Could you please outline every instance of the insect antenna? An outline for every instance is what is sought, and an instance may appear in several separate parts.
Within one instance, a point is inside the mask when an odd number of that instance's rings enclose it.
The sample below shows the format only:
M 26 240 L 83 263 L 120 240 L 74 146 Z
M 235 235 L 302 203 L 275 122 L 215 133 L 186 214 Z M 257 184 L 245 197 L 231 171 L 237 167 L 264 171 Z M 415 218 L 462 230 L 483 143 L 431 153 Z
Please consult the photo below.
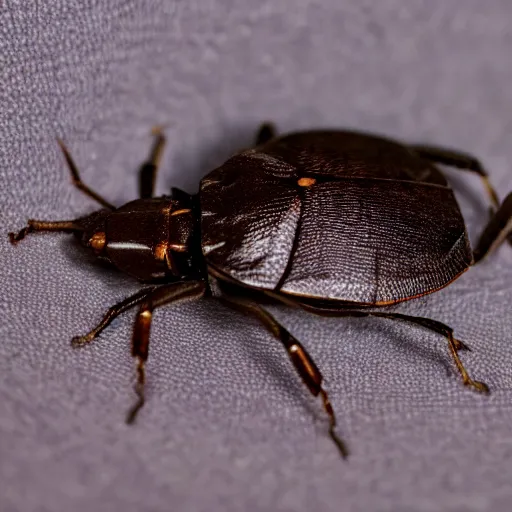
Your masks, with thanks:
M 85 229 L 78 225 L 75 220 L 59 221 L 42 221 L 31 219 L 29 219 L 26 226 L 16 233 L 10 231 L 8 234 L 10 242 L 14 245 L 25 237 L 30 233 L 37 231 L 52 231 L 69 232 L 73 233 L 82 231 Z

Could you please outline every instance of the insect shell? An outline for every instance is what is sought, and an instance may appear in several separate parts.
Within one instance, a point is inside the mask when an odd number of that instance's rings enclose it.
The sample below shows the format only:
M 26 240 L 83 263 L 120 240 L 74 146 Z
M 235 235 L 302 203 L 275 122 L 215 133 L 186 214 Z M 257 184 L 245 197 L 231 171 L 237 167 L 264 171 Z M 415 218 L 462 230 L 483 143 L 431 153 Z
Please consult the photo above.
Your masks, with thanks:
M 260 304 L 261 297 L 323 315 L 364 317 L 371 316 L 415 324 L 445 337 L 452 357 L 465 385 L 481 392 L 489 392 L 485 384 L 470 378 L 458 354 L 468 346 L 453 336 L 453 328 L 435 320 L 389 312 L 385 307 L 434 292 L 449 284 L 508 238 L 512 239 L 512 193 L 501 205 L 482 165 L 474 157 L 442 148 L 408 145 L 380 137 L 345 131 L 318 131 L 276 136 L 271 125 L 262 125 L 254 147 L 237 153 L 201 181 L 199 194 L 193 196 L 174 188 L 170 196 L 153 197 L 155 177 L 166 138 L 157 128 L 149 158 L 140 169 L 140 198 L 117 208 L 83 183 L 68 149 L 59 141 L 76 187 L 103 206 L 99 211 L 71 221 L 30 221 L 20 232 L 8 234 L 13 245 L 33 231 L 61 231 L 74 233 L 87 248 L 119 270 L 146 284 L 140 291 L 110 308 L 99 323 L 87 334 L 73 338 L 73 346 L 83 346 L 94 340 L 117 315 L 138 306 L 132 337 L 132 353 L 137 363 L 137 401 L 126 418 L 131 424 L 144 403 L 145 365 L 148 356 L 152 313 L 156 307 L 213 294 L 227 306 L 257 318 L 281 343 L 310 393 L 320 397 L 329 422 L 329 434 L 342 456 L 347 456 L 347 448 L 336 433 L 336 417 L 322 382 L 322 375 L 304 346 Z M 464 221 L 450 185 L 436 164 L 446 164 L 481 176 L 494 212 L 474 251 L 470 247 Z

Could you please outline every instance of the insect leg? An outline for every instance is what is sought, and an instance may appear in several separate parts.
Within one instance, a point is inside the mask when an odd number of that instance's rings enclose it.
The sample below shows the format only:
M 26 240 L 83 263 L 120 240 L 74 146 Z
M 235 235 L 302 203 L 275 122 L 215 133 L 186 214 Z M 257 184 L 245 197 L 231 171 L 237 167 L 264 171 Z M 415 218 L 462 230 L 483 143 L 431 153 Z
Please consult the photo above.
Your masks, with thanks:
M 275 126 L 271 123 L 266 122 L 261 125 L 258 131 L 256 138 L 256 146 L 263 144 L 276 137 L 276 131 Z
M 90 188 L 82 182 L 78 169 L 69 152 L 63 141 L 59 139 L 56 139 L 63 153 L 70 172 L 72 177 L 73 185 L 85 194 L 100 204 L 104 207 L 111 210 L 115 210 L 115 206 L 114 206 L 97 193 Z
M 93 329 L 86 334 L 81 336 L 75 336 L 71 341 L 72 346 L 79 347 L 89 343 L 99 336 L 99 335 L 115 318 L 124 312 L 140 303 L 147 298 L 147 296 L 155 290 L 157 286 L 151 286 L 143 289 L 110 307 L 102 319 Z
M 491 202 L 493 210 L 499 207 L 499 200 L 496 192 L 489 181 L 487 172 L 479 161 L 479 160 L 472 156 L 464 153 L 444 148 L 430 146 L 414 145 L 410 147 L 421 157 L 430 161 L 478 174 L 481 178 Z
M 132 338 L 132 355 L 137 361 L 137 380 L 135 389 L 138 399 L 136 403 L 129 412 L 125 421 L 129 424 L 133 423 L 138 412 L 144 404 L 145 364 L 148 358 L 149 340 L 153 309 L 171 303 L 177 303 L 192 299 L 198 299 L 204 295 L 206 288 L 206 284 L 202 281 L 182 281 L 177 283 L 172 283 L 160 286 L 148 294 L 141 305 L 135 321 Z
M 473 172 L 480 176 L 486 189 L 492 204 L 491 211 L 491 219 L 482 234 L 477 247 L 474 253 L 474 259 L 475 263 L 491 252 L 506 239 L 512 244 L 512 194 L 508 195 L 504 202 L 500 205 L 498 197 L 488 178 L 488 174 L 478 159 L 470 155 L 442 148 L 426 146 L 416 146 L 410 146 L 419 156 L 434 162 Z
M 435 320 L 396 313 L 373 312 L 357 311 L 346 311 L 339 312 L 337 316 L 357 316 L 362 317 L 367 316 L 371 316 L 403 321 L 416 324 L 433 331 L 446 337 L 448 342 L 450 353 L 463 380 L 464 385 L 469 386 L 480 392 L 489 393 L 489 388 L 485 383 L 471 379 L 458 354 L 458 350 L 467 350 L 470 348 L 461 341 L 456 339 L 453 335 L 453 329 L 445 324 Z
M 474 253 L 474 262 L 477 263 L 497 248 L 507 238 L 512 244 L 512 193 L 510 193 L 503 202 L 499 209 L 495 212 L 482 233 Z
M 459 372 L 462 377 L 464 385 L 470 386 L 478 391 L 486 393 L 490 391 L 485 383 L 471 379 L 468 373 L 458 355 L 458 350 L 470 350 L 467 345 L 453 336 L 453 329 L 445 324 L 438 321 L 426 318 L 407 315 L 396 313 L 343 309 L 330 309 L 312 306 L 310 304 L 302 303 L 288 296 L 276 293 L 266 291 L 265 294 L 287 305 L 291 306 L 300 307 L 305 310 L 323 316 L 350 317 L 366 317 L 371 316 L 403 321 L 416 324 L 433 331 L 446 337 L 449 345 L 450 352 Z
M 330 424 L 329 429 L 329 435 L 336 445 L 342 457 L 346 457 L 348 453 L 345 445 L 335 432 L 336 422 L 336 418 L 327 394 L 322 385 L 323 378 L 319 370 L 311 357 L 297 339 L 282 326 L 279 323 L 275 318 L 257 304 L 253 302 L 240 298 L 223 295 L 222 299 L 228 306 L 254 316 L 258 318 L 267 329 L 278 339 L 282 342 L 295 368 L 305 384 L 315 397 L 320 395 L 322 400 L 324 409 L 328 416 Z
M 373 312 L 369 312 L 368 315 L 378 317 L 404 321 L 422 326 L 446 337 L 448 342 L 450 352 L 459 372 L 462 377 L 464 385 L 472 387 L 480 392 L 489 393 L 489 388 L 485 383 L 471 379 L 457 353 L 458 345 L 462 343 L 453 336 L 453 329 L 445 324 L 435 320 L 396 313 Z
M 14 245 L 25 237 L 30 233 L 37 231 L 48 231 L 71 232 L 82 231 L 81 227 L 75 224 L 75 221 L 70 220 L 68 221 L 42 221 L 31 219 L 29 219 L 26 226 L 16 233 L 10 231 L 8 235 L 11 243 Z
M 166 140 L 160 127 L 153 127 L 152 134 L 155 138 L 153 145 L 152 145 L 148 160 L 141 165 L 139 172 L 139 198 L 149 198 L 153 197 L 157 172 Z

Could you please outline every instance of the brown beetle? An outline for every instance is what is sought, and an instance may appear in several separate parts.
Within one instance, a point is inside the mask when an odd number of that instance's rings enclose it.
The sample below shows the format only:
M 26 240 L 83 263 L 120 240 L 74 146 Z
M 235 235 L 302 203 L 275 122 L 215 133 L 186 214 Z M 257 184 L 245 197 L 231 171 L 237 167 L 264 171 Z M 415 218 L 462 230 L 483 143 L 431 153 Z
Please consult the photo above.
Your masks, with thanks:
M 404 145 L 388 139 L 345 131 L 315 131 L 275 137 L 271 125 L 261 127 L 256 146 L 235 155 L 201 181 L 199 194 L 193 196 L 174 188 L 171 196 L 153 197 L 154 181 L 165 138 L 158 129 L 149 160 L 140 169 L 140 198 L 117 209 L 81 182 L 76 166 L 64 145 L 60 143 L 76 186 L 103 206 L 99 211 L 72 221 L 51 222 L 31 220 L 18 234 L 8 234 L 14 244 L 33 231 L 70 231 L 79 237 L 83 245 L 120 270 L 150 285 L 110 308 L 99 324 L 87 334 L 73 339 L 74 347 L 90 343 L 116 316 L 139 304 L 133 332 L 132 353 L 137 360 L 137 402 L 126 419 L 131 423 L 144 402 L 145 363 L 147 359 L 152 312 L 158 306 L 212 294 L 231 307 L 255 316 L 282 342 L 294 366 L 312 394 L 320 397 L 330 420 L 329 433 L 344 457 L 348 451 L 335 432 L 336 420 L 318 368 L 303 346 L 258 303 L 261 298 L 269 298 L 322 315 L 351 316 L 373 316 L 413 323 L 445 336 L 452 356 L 465 384 L 485 393 L 488 386 L 470 378 L 457 353 L 468 346 L 454 337 L 451 327 L 434 320 L 376 309 L 428 294 L 445 287 L 509 237 L 512 241 L 512 192 L 501 205 L 480 163 L 474 157 L 440 148 Z M 463 218 L 449 184 L 435 164 L 445 164 L 480 175 L 493 206 L 493 214 L 474 252 L 470 247 Z

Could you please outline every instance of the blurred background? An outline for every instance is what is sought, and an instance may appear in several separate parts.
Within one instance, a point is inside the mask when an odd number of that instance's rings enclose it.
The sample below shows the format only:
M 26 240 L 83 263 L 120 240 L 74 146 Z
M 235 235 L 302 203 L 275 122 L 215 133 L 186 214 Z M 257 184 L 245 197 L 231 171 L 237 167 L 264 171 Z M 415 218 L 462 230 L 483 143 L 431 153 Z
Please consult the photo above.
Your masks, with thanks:
M 339 432 L 352 450 L 351 460 L 342 462 L 326 437 L 321 410 L 302 387 L 280 346 L 256 323 L 209 301 L 159 311 L 155 318 L 148 370 L 148 403 L 134 428 L 124 426 L 124 413 L 132 402 L 133 365 L 129 349 L 132 315 L 124 315 L 89 348 L 73 352 L 68 340 L 90 328 L 110 305 L 137 289 L 137 284 L 99 268 L 64 235 L 33 236 L 15 248 L 8 244 L 6 232 L 20 228 L 28 218 L 66 219 L 92 211 L 96 206 L 73 188 L 55 139 L 65 139 L 86 181 L 117 205 L 136 197 L 136 170 L 149 151 L 151 126 L 164 125 L 168 140 L 156 191 L 163 194 L 175 185 L 196 192 L 200 178 L 238 149 L 252 145 L 258 124 L 269 119 L 282 131 L 316 128 L 353 128 L 415 142 L 438 144 L 473 153 L 484 163 L 501 198 L 512 188 L 512 4 L 508 1 L 393 0 L 388 2 L 321 0 L 240 2 L 210 0 L 135 2 L 54 1 L 31 4 L 9 0 L 0 5 L 0 219 L 5 232 L 0 246 L 3 320 L 0 327 L 0 509 L 5 510 L 107 510 L 238 511 L 243 510 L 510 511 L 512 462 L 512 251 L 509 246 L 438 294 L 401 307 L 409 313 L 428 316 L 448 323 L 474 350 L 463 358 L 472 375 L 490 384 L 492 396 L 480 397 L 463 388 L 451 364 L 445 341 L 415 327 L 390 325 L 375 320 L 319 319 L 276 307 L 276 314 L 309 349 L 325 375 L 340 422 Z M 448 170 L 474 242 L 487 220 L 488 202 L 478 178 Z

